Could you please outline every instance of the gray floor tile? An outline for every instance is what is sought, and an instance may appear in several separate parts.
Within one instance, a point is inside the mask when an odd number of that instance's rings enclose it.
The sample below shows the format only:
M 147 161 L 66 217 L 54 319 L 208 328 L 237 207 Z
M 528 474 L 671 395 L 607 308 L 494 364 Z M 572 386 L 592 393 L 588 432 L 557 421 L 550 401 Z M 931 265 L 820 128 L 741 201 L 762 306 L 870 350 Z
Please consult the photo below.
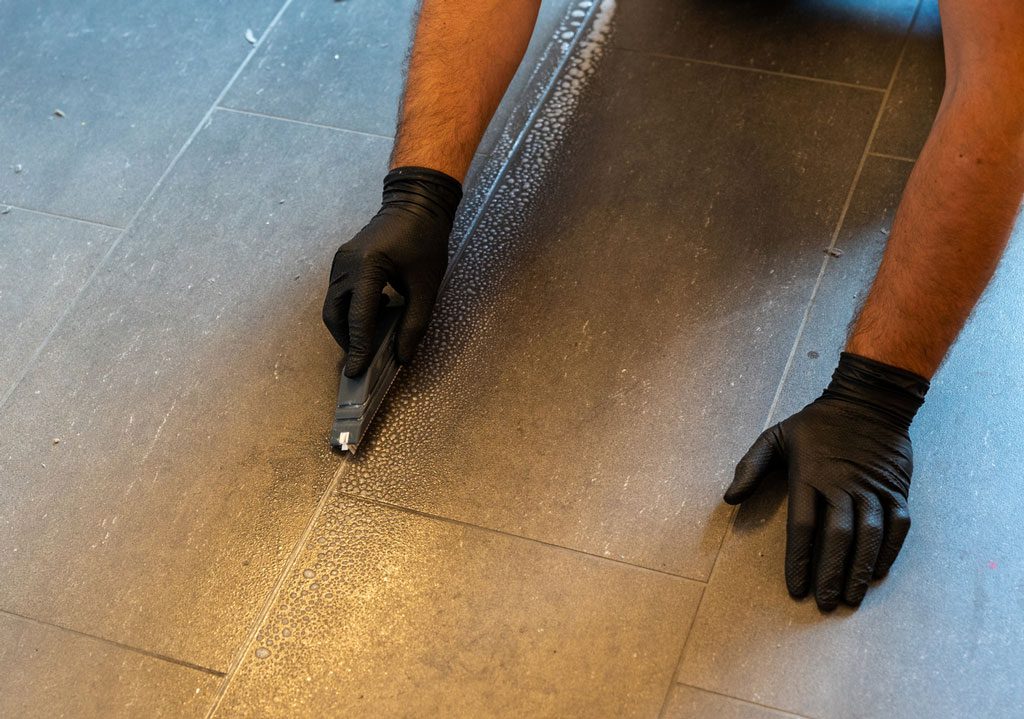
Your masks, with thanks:
M 738 514 L 695 624 L 680 675 L 684 682 L 819 718 L 902 716 L 1015 718 L 1024 704 L 1024 620 L 1024 569 L 1017 550 L 1024 542 L 1020 518 L 1024 505 L 1018 472 L 1022 461 L 1019 390 L 1024 376 L 1024 360 L 1016 349 L 1024 344 L 1024 334 L 1019 321 L 1024 280 L 1024 227 L 1020 229 L 996 281 L 936 380 L 912 431 L 915 448 L 915 476 L 910 498 L 913 525 L 905 547 L 888 578 L 871 589 L 860 609 L 820 615 L 812 600 L 795 602 L 786 595 L 782 570 L 785 535 L 785 502 L 780 487 Z M 783 417 L 817 395 L 829 376 L 846 322 L 871 275 L 910 163 L 871 159 L 851 211 L 852 224 L 840 243 L 847 253 L 830 264 L 779 413 Z
M 119 234 L 116 230 L 64 219 L 12 209 L 6 214 L 0 214 L 0 338 L 0 398 L 5 395 L 65 309 L 70 298 L 76 296 L 106 251 Z
M 224 106 L 393 137 L 403 82 L 405 61 L 412 35 L 416 0 L 381 2 L 374 0 L 348 0 L 342 3 L 313 0 L 296 0 L 224 100 Z M 527 55 L 478 150 L 487 155 L 494 147 L 505 124 L 522 95 L 535 66 L 552 39 L 553 32 L 565 14 L 569 0 L 544 0 L 534 35 Z
M 163 0 L 141 3 L 124 0 L 90 0 L 75 3 L 29 0 L 0 3 L 0 27 L 4 27 L 4 59 L 0 71 L 0 201 L 122 226 L 132 215 L 249 52 L 245 31 L 263 32 L 283 0 L 262 0 L 240 3 L 223 0 Z M 57 108 L 66 114 L 62 119 L 54 114 Z
M 724 530 L 726 512 L 719 500 L 741 446 L 763 423 L 828 240 L 881 99 L 873 92 L 618 52 L 603 63 L 566 146 L 557 151 L 546 144 L 561 116 L 545 117 L 505 180 L 462 258 L 419 359 L 397 382 L 366 447 L 343 482 L 352 492 L 696 578 L 706 575 Z M 546 164 L 556 169 L 542 185 L 543 198 L 536 170 Z
M 945 83 L 945 70 L 942 39 L 937 0 L 923 0 L 922 8 L 915 22 L 901 66 L 891 93 L 872 149 L 877 152 L 899 156 L 916 158 L 923 146 L 940 103 Z
M 793 719 L 796 715 L 778 711 L 732 698 L 679 684 L 676 684 L 672 690 L 662 715 L 663 719 Z
M 633 49 L 880 87 L 887 86 L 918 0 L 803 0 L 760 2 L 756 0 L 656 0 L 649 2 L 624 3 L 616 16 L 615 44 Z
M 92 283 L 0 415 L 0 548 L 0 607 L 217 669 L 225 668 L 338 464 L 326 445 L 337 383 L 339 351 L 321 324 L 320 312 L 328 264 L 338 241 L 350 237 L 377 206 L 389 143 L 383 139 L 218 111 Z
M 202 717 L 220 680 L 211 674 L 127 650 L 102 641 L 24 619 L 0 613 L 0 716 L 22 719 L 51 719 L 55 717 L 74 717 L 78 719 L 107 719 L 145 717 Z
M 234 680 L 216 716 L 345 717 L 451 716 L 459 717 L 654 717 L 658 711 L 702 587 L 696 583 L 527 541 L 395 510 L 341 495 L 333 496 Z

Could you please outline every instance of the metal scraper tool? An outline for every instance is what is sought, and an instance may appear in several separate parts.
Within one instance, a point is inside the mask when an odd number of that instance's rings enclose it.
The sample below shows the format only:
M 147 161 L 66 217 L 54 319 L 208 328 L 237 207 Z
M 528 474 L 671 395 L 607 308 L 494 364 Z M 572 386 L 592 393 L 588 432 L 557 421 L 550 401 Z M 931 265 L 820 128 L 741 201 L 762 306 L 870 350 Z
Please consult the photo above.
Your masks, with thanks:
M 354 454 L 399 369 L 395 347 L 396 327 L 404 307 L 393 299 L 390 305 L 382 307 L 378 316 L 377 329 L 373 343 L 373 358 L 366 372 L 356 378 L 349 378 L 342 374 L 331 435 L 331 445 Z

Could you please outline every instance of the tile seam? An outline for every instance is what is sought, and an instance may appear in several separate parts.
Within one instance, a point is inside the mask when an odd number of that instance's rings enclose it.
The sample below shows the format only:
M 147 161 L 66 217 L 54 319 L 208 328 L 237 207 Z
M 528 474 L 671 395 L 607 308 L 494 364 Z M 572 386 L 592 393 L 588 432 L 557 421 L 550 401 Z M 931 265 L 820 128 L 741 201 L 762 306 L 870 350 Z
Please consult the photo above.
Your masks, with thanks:
M 208 109 L 133 213 L 117 238 L 113 241 L 96 266 L 74 297 L 68 302 L 62 312 L 7 390 L 0 397 L 0 412 L 4 408 L 11 397 L 33 368 L 36 362 L 71 312 L 113 255 L 144 209 L 163 184 L 181 158 L 201 131 L 207 127 L 212 118 L 212 114 L 255 54 L 293 0 L 286 0 L 252 47 Z
M 58 213 L 0 201 L 0 206 L 12 210 L 16 210 L 29 213 L 88 225 L 121 232 L 125 231 L 125 227 L 115 225 L 95 220 Z
M 351 468 L 351 463 L 344 459 L 332 476 L 331 480 L 321 495 L 316 506 L 303 531 L 293 546 L 273 586 L 261 605 L 257 614 L 244 636 L 243 640 L 224 675 L 205 716 L 209 719 L 217 712 L 230 686 L 263 625 L 273 608 L 281 591 L 289 579 L 306 544 L 328 503 L 335 493 L 340 479 Z
M 911 33 L 921 8 L 922 0 L 918 0 L 915 10 L 906 28 L 898 57 L 891 72 L 889 82 L 880 102 L 872 128 L 867 137 L 861 157 L 853 176 L 828 247 L 833 249 L 845 223 L 847 213 L 852 202 L 894 84 L 905 55 Z M 788 357 L 783 369 L 763 426 L 762 432 L 770 426 L 783 391 L 815 299 L 830 260 L 830 255 L 826 252 L 809 296 Z M 708 574 L 707 584 L 709 589 L 726 542 L 731 532 L 739 507 L 733 507 Z M 673 672 L 675 683 L 680 683 L 679 674 L 692 634 L 692 626 L 684 640 L 676 668 Z M 704 591 L 701 596 L 694 614 L 694 627 L 708 592 Z
M 698 597 L 697 606 L 695 607 L 686 631 L 684 635 L 683 644 L 677 656 L 677 659 L 673 666 L 669 675 L 668 687 L 666 688 L 658 715 L 658 719 L 664 719 L 671 695 L 673 689 L 677 683 L 676 680 L 684 649 L 685 651 L 686 641 L 692 631 L 696 621 L 697 615 L 705 594 L 707 593 L 708 588 L 706 584 L 702 588 L 700 597 Z
M 746 66 L 671 54 L 640 50 L 621 46 L 613 46 L 618 50 L 638 55 L 700 65 L 747 72 L 771 76 L 861 90 L 876 93 L 886 93 L 885 88 L 865 84 L 861 84 L 779 71 L 750 66 Z
M 718 696 L 748 705 L 757 707 L 775 712 L 794 719 L 813 719 L 812 717 L 795 713 L 762 703 L 736 697 L 729 694 L 682 682 L 675 682 L 674 686 L 681 686 Z
M 119 233 L 76 294 L 67 304 L 65 308 L 8 389 L 0 397 L 0 411 L 2 411 L 11 397 L 33 368 L 36 362 L 71 312 L 113 255 L 123 239 L 129 232 L 147 204 L 161 187 L 178 162 L 201 131 L 207 127 L 217 106 L 246 67 L 293 0 L 284 0 L 283 4 L 241 62 L 223 88 L 141 202 L 124 227 L 119 229 Z M 142 648 L 115 642 L 67 627 L 53 624 L 55 627 L 117 645 L 141 654 L 145 654 L 220 676 L 226 673 L 165 655 L 161 655 Z M 16 614 L 5 610 L 0 610 L 8 614 L 44 624 L 41 620 Z
M 601 3 L 595 1 L 587 11 L 570 43 L 556 63 L 555 67 L 527 116 L 483 197 L 473 217 L 462 236 L 461 240 L 450 258 L 448 267 L 438 291 L 439 296 L 445 291 L 456 267 L 490 203 L 513 161 L 518 156 L 527 136 L 534 126 L 538 116 L 548 100 L 574 51 L 599 10 Z M 529 88 L 527 86 L 521 96 L 526 97 Z M 563 21 L 568 17 L 569 9 L 567 8 Z M 545 52 L 555 45 L 550 42 Z M 493 156 L 495 149 L 489 154 Z
M 0 614 L 78 636 L 150 658 L 218 677 L 223 677 L 225 672 L 192 662 L 104 637 L 79 630 L 50 621 L 45 620 L 10 610 L 0 608 Z
M 295 546 L 286 566 L 280 574 L 274 588 L 261 609 L 260 615 L 247 633 L 247 637 L 228 670 L 206 715 L 206 719 L 212 719 L 218 710 L 242 662 L 275 602 L 297 559 L 330 498 L 337 492 L 338 482 L 352 464 L 344 457 L 339 467 L 321 498 L 301 537 Z M 552 74 L 507 153 L 487 190 L 482 196 L 478 209 L 463 235 L 463 239 L 452 256 L 439 292 L 443 292 L 453 269 L 460 259 L 463 250 L 494 195 L 495 191 L 518 152 L 524 138 L 532 127 L 539 109 L 547 99 L 572 50 L 578 43 L 585 29 L 597 11 L 599 3 L 594 2 L 574 38 Z M 216 99 L 210 113 L 217 108 L 234 112 L 240 111 L 219 106 L 230 87 L 230 83 Z M 285 5 L 254 48 L 254 52 L 292 0 L 286 0 Z M 271 118 L 287 122 L 287 118 Z M 334 130 L 342 129 L 328 126 L 322 126 Z M 4 405 L 0 399 L 0 409 Z
M 635 569 L 706 586 L 708 581 L 635 563 L 540 539 L 443 515 L 430 512 L 343 490 L 337 490 L 338 495 L 377 506 L 418 516 L 427 519 L 450 524 L 543 546 L 557 550 Z
M 390 140 L 394 139 L 392 135 L 386 135 L 337 126 L 264 113 L 250 110 L 218 105 L 215 110 L 277 121 L 311 127 L 375 138 Z
M 879 158 L 912 163 L 916 163 L 917 159 L 912 157 L 902 156 L 876 152 L 868 152 L 868 156 Z

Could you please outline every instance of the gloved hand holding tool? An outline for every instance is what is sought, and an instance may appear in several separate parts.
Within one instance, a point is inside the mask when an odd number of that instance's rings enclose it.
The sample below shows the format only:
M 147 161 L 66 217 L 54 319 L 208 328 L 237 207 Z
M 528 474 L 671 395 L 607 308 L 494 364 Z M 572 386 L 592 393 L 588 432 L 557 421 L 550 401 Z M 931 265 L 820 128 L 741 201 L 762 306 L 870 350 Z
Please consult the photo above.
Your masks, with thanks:
M 323 308 L 323 321 L 347 354 L 344 374 L 352 379 L 364 373 L 372 359 L 374 338 L 383 289 L 389 285 L 405 298 L 406 307 L 398 325 L 395 348 L 399 362 L 408 363 L 427 328 L 438 291 L 447 267 L 449 238 L 455 213 L 462 196 L 461 183 L 444 173 L 420 167 L 398 167 L 388 173 L 384 180 L 383 201 L 380 210 L 356 236 L 337 250 L 332 264 L 329 286 Z

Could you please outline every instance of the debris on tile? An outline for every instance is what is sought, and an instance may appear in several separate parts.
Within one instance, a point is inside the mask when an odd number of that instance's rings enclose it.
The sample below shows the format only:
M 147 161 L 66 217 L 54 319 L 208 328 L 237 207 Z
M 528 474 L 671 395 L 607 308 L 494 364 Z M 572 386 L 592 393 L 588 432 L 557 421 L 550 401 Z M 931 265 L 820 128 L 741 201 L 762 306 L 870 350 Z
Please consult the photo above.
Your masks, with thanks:
M 278 204 L 284 204 L 286 200 L 282 199 L 278 201 Z
M 7 206 L 0 209 L 0 215 L 5 215 L 10 213 L 12 209 L 10 206 Z
M 248 28 L 245 33 L 245 39 L 251 44 L 255 44 L 257 40 L 252 30 Z
M 842 249 L 836 248 L 827 248 L 823 251 L 832 257 L 841 257 L 844 253 Z
M 53 442 L 54 445 L 56 445 L 60 444 L 61 441 L 60 438 L 53 438 L 52 442 Z
M 816 351 L 811 350 L 813 351 L 808 351 L 807 356 L 808 358 L 813 359 L 818 359 L 821 355 Z
M 59 118 L 65 118 L 66 114 L 60 109 L 58 108 L 53 111 L 53 115 Z
M 15 173 L 18 174 L 22 173 L 23 170 L 23 166 L 21 164 L 17 164 L 13 166 L 13 168 Z

